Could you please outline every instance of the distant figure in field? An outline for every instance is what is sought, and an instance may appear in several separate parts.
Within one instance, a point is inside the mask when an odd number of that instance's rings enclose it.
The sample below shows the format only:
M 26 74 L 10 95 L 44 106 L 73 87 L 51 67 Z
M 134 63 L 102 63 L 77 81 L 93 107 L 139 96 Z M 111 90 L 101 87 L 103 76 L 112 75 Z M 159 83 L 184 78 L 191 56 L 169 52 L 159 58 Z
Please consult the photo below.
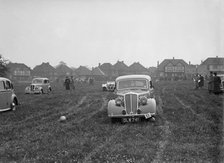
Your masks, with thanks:
M 199 75 L 199 81 L 198 85 L 199 83 L 199 88 L 202 88 L 204 85 L 204 77 L 201 75 Z
M 208 90 L 210 94 L 213 92 L 214 86 L 214 79 L 213 72 L 210 72 L 210 74 L 208 78 Z
M 214 73 L 214 79 L 213 80 L 214 84 L 214 88 L 213 92 L 214 94 L 218 94 L 221 93 L 220 84 L 221 86 L 221 79 L 218 75 L 217 77 L 217 73 Z
M 66 90 L 70 90 L 70 84 L 71 82 L 69 78 L 68 77 L 67 75 L 66 78 L 64 82 L 64 85 Z
M 94 79 L 92 78 L 89 79 L 89 84 L 92 85 L 94 84 Z
M 71 76 L 70 83 L 72 91 L 76 90 L 75 89 L 75 83 L 73 77 L 74 76 Z

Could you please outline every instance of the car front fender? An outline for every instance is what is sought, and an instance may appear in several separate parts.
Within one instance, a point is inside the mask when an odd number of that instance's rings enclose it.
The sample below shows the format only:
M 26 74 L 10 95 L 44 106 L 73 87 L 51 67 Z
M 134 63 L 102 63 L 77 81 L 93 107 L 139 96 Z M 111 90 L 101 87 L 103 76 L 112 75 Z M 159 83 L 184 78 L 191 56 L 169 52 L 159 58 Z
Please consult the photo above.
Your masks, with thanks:
M 150 113 L 148 112 L 152 113 L 156 113 L 156 100 L 153 98 L 151 98 L 147 100 L 147 104 L 140 107 L 143 114 Z
M 118 116 L 122 115 L 122 110 L 125 108 L 121 106 L 116 106 L 115 101 L 116 100 L 110 100 L 108 103 L 108 115 L 109 117 L 114 116 Z

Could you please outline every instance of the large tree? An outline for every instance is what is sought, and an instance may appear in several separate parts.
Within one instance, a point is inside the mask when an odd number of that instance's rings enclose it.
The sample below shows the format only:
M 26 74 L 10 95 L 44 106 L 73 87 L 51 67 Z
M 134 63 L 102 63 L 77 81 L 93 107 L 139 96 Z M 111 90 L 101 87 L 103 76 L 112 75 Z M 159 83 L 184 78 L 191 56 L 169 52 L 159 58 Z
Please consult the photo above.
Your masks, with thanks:
M 4 59 L 2 55 L 0 53 L 0 77 L 6 77 L 7 76 L 8 70 L 7 66 L 8 60 Z

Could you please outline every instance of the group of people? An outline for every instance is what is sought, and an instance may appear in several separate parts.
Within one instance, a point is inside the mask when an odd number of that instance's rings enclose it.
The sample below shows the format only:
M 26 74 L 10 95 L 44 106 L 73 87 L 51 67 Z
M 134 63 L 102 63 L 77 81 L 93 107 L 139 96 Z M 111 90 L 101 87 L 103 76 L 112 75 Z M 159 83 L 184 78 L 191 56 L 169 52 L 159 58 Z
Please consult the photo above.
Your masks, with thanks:
M 67 76 L 66 77 L 63 84 L 64 84 L 65 90 L 67 90 L 74 91 L 75 89 L 75 80 L 72 75 L 70 78 Z M 91 85 L 94 85 L 94 79 L 92 78 L 87 78 L 85 82 L 88 82 L 90 86 Z M 77 84 L 77 81 L 76 82 Z
M 221 86 L 221 79 L 219 76 L 218 77 L 216 72 L 212 73 L 214 72 L 210 72 L 210 76 L 208 78 L 208 90 L 210 94 L 212 93 L 217 94 L 221 93 L 220 84 Z M 198 89 L 203 87 L 204 85 L 204 77 L 202 75 L 198 74 L 196 74 L 196 76 L 194 78 L 195 85 L 195 89 Z
M 210 75 L 208 81 L 208 90 L 210 94 L 212 93 L 217 94 L 221 93 L 220 84 L 221 86 L 221 79 L 219 76 L 218 77 L 216 72 L 212 73 L 214 72 L 210 72 Z
M 198 89 L 203 87 L 204 85 L 204 77 L 202 75 L 198 74 L 197 73 L 194 79 L 195 85 L 195 89 Z

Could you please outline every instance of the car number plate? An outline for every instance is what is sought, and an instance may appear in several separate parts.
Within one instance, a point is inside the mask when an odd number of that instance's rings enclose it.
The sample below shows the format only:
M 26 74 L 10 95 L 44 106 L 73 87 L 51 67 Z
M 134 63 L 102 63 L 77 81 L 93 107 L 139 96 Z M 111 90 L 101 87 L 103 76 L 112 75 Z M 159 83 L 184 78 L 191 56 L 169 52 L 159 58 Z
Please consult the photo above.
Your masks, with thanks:
M 147 113 L 146 115 L 145 113 L 145 118 L 147 119 L 151 117 L 151 113 Z
M 139 117 L 129 117 L 127 118 L 123 118 L 123 122 L 125 123 L 138 122 L 139 121 Z

